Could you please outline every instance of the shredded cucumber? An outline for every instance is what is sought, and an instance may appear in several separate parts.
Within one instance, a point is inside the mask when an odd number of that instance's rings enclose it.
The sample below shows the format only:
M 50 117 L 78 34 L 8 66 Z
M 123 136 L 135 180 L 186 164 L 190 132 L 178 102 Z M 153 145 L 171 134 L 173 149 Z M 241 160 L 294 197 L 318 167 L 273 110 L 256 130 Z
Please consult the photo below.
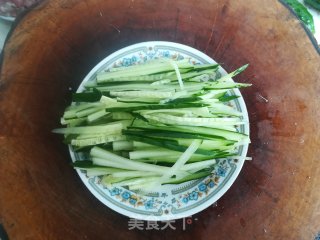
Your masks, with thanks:
M 220 75 L 218 64 L 203 64 L 195 65 L 186 60 L 176 61 L 165 59 L 158 59 L 134 66 L 113 68 L 98 72 L 95 79 L 84 84 L 85 91 L 73 94 L 73 104 L 67 107 L 61 119 L 64 128 L 53 129 L 53 133 L 64 134 L 66 144 L 70 144 L 78 151 L 87 151 L 89 159 L 74 162 L 72 167 L 86 171 L 88 177 L 100 177 L 101 183 L 105 186 L 128 186 L 130 190 L 143 189 L 147 191 L 165 184 L 177 184 L 205 177 L 211 174 L 212 168 L 220 159 L 239 158 L 237 154 L 239 146 L 250 143 L 250 137 L 238 131 L 240 126 L 248 124 L 242 113 L 227 103 L 239 97 L 231 93 L 230 89 L 247 87 L 252 84 L 234 82 L 230 79 L 245 70 L 248 64 L 224 76 Z

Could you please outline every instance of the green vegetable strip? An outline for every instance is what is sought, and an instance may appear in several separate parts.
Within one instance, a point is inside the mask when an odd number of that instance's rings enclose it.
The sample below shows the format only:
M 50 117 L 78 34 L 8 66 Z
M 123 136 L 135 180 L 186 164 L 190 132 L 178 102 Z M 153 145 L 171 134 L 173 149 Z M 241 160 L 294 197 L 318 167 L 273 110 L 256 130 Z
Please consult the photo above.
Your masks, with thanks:
M 198 172 L 194 174 L 191 174 L 183 178 L 179 179 L 168 180 L 167 182 L 162 183 L 163 185 L 168 184 L 180 184 L 184 182 L 187 182 L 193 180 L 204 178 L 212 174 L 212 171 L 210 170 L 206 170 L 204 171 Z
M 297 15 L 298 17 L 312 33 L 315 33 L 315 30 L 313 17 L 305 6 L 296 0 L 284 0 L 284 2 L 288 4 L 293 10 Z
M 136 66 L 128 67 L 122 70 L 111 72 L 101 73 L 97 75 L 97 82 L 99 83 L 103 82 L 119 77 L 130 77 L 135 76 L 152 74 L 164 72 L 172 70 L 172 66 L 166 62 L 158 62 L 154 63 L 137 65 Z M 176 63 L 179 67 L 184 68 L 193 68 L 193 65 L 183 62 L 180 63 L 178 62 Z
M 304 4 L 305 3 L 315 9 L 319 11 L 320 11 L 320 1 L 318 0 L 304 0 Z
M 135 162 L 117 155 L 98 147 L 93 147 L 90 153 L 93 158 L 93 163 L 98 162 L 103 166 L 107 166 L 115 167 L 132 170 L 136 170 L 141 171 L 139 170 L 149 171 L 157 173 L 163 174 L 170 168 L 160 166 L 156 166 L 152 164 L 143 163 L 139 162 Z
M 73 104 L 66 109 L 60 122 L 68 127 L 52 130 L 56 133 L 64 134 L 64 142 L 72 145 L 75 151 L 84 151 L 89 154 L 92 161 L 77 161 L 73 164 L 74 168 L 86 170 L 88 177 L 101 176 L 101 183 L 105 186 L 128 186 L 130 190 L 143 189 L 147 191 L 164 184 L 176 184 L 201 178 L 210 175 L 212 167 L 216 163 L 216 159 L 237 158 L 238 146 L 251 142 L 246 134 L 238 133 L 236 126 L 247 123 L 242 119 L 242 113 L 224 103 L 235 99 L 239 96 L 230 95 L 229 89 L 251 86 L 250 84 L 234 82 L 230 79 L 245 70 L 248 65 L 243 66 L 227 75 L 221 77 L 218 64 L 192 65 L 187 60 L 177 61 L 161 59 L 129 67 L 113 68 L 97 74 L 97 79 L 85 84 L 86 91 L 73 94 Z
M 222 77 L 217 80 L 219 82 L 230 81 L 231 78 L 239 74 L 245 70 L 249 65 L 250 64 L 247 64 L 243 66 L 228 74 Z
M 193 141 L 183 154 L 180 156 L 172 167 L 162 175 L 161 179 L 166 180 L 171 177 L 176 175 L 176 172 L 184 166 L 185 164 L 197 150 L 201 144 L 201 141 L 199 140 L 193 140 Z

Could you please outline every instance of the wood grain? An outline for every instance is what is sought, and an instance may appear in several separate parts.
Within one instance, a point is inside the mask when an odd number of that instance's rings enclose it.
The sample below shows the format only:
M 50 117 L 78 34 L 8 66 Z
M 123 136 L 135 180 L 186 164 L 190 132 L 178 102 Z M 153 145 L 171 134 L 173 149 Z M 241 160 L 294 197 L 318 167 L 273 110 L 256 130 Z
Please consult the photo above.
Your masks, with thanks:
M 313 239 L 320 229 L 320 170 L 319 155 L 320 135 L 319 126 L 320 59 L 319 53 L 297 19 L 278 1 L 233 0 L 175 1 L 119 0 L 115 1 L 81 0 L 53 0 L 44 2 L 21 18 L 5 44 L 1 71 L 0 90 L 0 219 L 11 239 L 221 239 Z M 249 155 L 253 157 L 253 162 L 247 162 L 233 186 L 216 204 L 193 217 L 193 223 L 182 229 L 182 219 L 174 223 L 176 230 L 148 231 L 128 230 L 128 219 L 107 208 L 92 196 L 69 165 L 69 155 L 60 138 L 49 132 L 58 125 L 59 119 L 70 99 L 70 88 L 75 89 L 90 69 L 107 55 L 125 46 L 147 40 L 165 40 L 189 45 L 203 51 L 219 62 L 229 71 L 249 62 L 250 68 L 236 80 L 254 83 L 252 87 L 242 91 L 248 108 L 251 125 L 251 143 Z

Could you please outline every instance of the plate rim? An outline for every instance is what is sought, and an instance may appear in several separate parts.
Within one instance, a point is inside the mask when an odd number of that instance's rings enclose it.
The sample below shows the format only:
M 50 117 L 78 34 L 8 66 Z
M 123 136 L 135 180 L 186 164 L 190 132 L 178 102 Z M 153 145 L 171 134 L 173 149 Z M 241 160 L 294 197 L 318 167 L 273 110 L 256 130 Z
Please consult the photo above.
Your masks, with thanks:
M 214 196 L 195 207 L 186 211 L 174 214 L 165 214 L 158 216 L 152 214 L 152 212 L 148 215 L 140 214 L 127 210 L 116 205 L 106 199 L 90 185 L 88 177 L 79 169 L 75 169 L 80 178 L 87 188 L 100 202 L 114 211 L 127 217 L 141 220 L 164 221 L 174 220 L 189 217 L 204 210 L 217 201 L 228 191 L 238 177 L 243 166 L 247 155 L 249 144 L 243 145 L 242 158 L 238 160 L 237 165 L 235 170 L 223 187 Z M 153 46 L 153 47 L 158 45 L 172 47 L 185 50 L 193 53 L 209 62 L 216 63 L 216 61 L 204 53 L 197 49 L 180 43 L 165 41 L 146 41 L 144 42 L 136 43 L 122 48 L 116 51 L 104 58 L 97 64 L 92 69 L 84 78 L 76 91 L 81 92 L 85 83 L 104 65 L 112 59 L 128 51 L 137 48 Z M 249 119 L 247 108 L 242 95 L 238 89 L 234 89 L 235 93 L 241 95 L 238 99 L 243 114 L 243 118 L 249 123 Z M 76 159 L 71 147 L 69 145 L 69 151 L 73 163 Z M 246 132 L 250 137 L 250 131 L 249 124 L 244 126 Z M 219 70 L 223 75 L 228 74 L 221 65 Z

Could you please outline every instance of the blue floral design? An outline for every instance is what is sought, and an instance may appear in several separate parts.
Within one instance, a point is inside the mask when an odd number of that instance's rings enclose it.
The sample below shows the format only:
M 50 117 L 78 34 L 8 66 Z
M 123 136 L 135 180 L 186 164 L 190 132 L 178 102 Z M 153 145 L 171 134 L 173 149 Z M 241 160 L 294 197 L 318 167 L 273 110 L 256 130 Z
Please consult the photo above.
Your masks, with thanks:
M 130 198 L 129 203 L 133 205 L 135 205 L 137 201 L 136 199 L 132 198 Z
M 198 185 L 199 191 L 204 192 L 208 189 L 207 188 L 206 184 L 202 183 Z
M 215 185 L 213 181 L 210 181 L 208 184 L 209 189 L 210 188 L 213 188 Z
M 166 58 L 170 57 L 170 53 L 167 49 L 167 51 L 163 51 L 163 57 L 167 57 Z
M 198 192 L 194 191 L 189 195 L 189 200 L 197 200 L 198 198 Z
M 132 64 L 131 60 L 132 62 L 131 58 L 124 58 L 122 61 L 123 66 L 129 66 Z
M 133 64 L 137 62 L 137 57 L 136 56 L 132 56 L 131 59 L 131 64 Z
M 223 177 L 225 177 L 226 171 L 225 169 L 220 166 L 219 167 L 217 171 L 217 175 Z
M 156 55 L 155 54 L 154 52 L 148 52 L 147 55 L 150 59 L 154 59 L 152 58 Z
M 176 202 L 176 198 L 172 198 L 171 202 L 174 203 Z
M 151 209 L 155 206 L 153 206 L 154 203 L 152 199 L 148 200 L 147 203 L 146 201 L 144 205 L 146 209 Z
M 185 197 L 181 200 L 185 203 L 188 203 L 188 200 L 190 200 L 186 197 Z
M 123 192 L 121 196 L 122 196 L 122 198 L 126 199 L 126 200 L 130 198 L 130 196 L 131 196 L 129 192 L 125 191 L 126 192 Z
M 112 197 L 113 196 L 121 194 L 120 193 L 120 192 L 119 188 L 112 188 L 114 189 L 110 190 L 109 191 Z
M 179 54 L 177 60 L 183 60 L 185 58 Z
M 167 193 L 163 193 L 162 192 L 161 197 L 167 197 L 169 195 Z

